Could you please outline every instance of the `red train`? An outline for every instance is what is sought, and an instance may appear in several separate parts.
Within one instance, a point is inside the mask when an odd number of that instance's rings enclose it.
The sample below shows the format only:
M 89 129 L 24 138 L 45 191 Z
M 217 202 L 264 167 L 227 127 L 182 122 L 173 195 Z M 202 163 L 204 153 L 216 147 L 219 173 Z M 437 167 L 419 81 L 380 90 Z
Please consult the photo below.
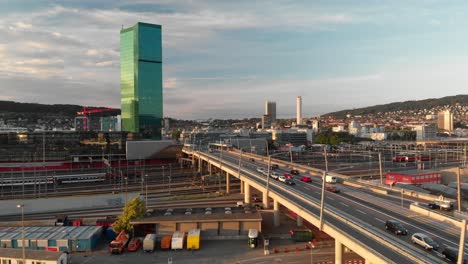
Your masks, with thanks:
M 392 158 L 392 161 L 395 162 L 407 162 L 424 161 L 428 161 L 433 160 L 433 157 L 425 155 L 416 155 L 418 156 L 412 155 L 409 155 L 405 156 L 397 156 Z

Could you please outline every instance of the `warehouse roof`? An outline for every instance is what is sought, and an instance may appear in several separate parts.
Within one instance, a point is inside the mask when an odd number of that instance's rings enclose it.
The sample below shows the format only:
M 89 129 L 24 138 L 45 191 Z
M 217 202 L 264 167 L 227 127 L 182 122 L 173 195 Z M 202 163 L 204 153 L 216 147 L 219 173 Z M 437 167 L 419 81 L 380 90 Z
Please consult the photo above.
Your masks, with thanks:
M 48 227 L 40 226 L 29 226 L 24 228 L 25 232 L 25 239 L 38 239 L 51 240 L 64 239 L 62 240 L 71 239 L 75 240 L 86 239 L 90 239 L 95 233 L 100 232 L 102 227 L 98 226 L 46 226 Z M 0 240 L 13 239 L 17 240 L 22 238 L 22 227 L 0 227 Z
M 59 252 L 46 251 L 30 250 L 26 249 L 25 252 L 26 259 L 39 260 L 44 260 L 49 261 L 58 260 L 60 256 L 65 253 Z M 0 248 L 0 257 L 9 258 L 14 258 L 21 259 L 22 257 L 22 250 L 20 249 L 4 248 Z

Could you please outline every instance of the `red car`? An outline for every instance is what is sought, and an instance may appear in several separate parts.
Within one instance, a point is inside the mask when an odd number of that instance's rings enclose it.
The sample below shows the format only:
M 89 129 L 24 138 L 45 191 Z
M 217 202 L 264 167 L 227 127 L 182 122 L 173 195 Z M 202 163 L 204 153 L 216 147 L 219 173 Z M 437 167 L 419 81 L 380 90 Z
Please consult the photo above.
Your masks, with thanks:
M 340 190 L 333 186 L 326 186 L 325 190 L 326 189 L 328 191 L 335 193 L 339 193 L 340 191 Z
M 287 179 L 292 179 L 292 176 L 290 174 L 286 173 L 285 172 L 284 177 Z
M 132 238 L 129 243 L 127 249 L 129 252 L 133 252 L 137 251 L 141 248 L 142 244 L 141 240 L 137 238 Z
M 312 179 L 310 177 L 306 176 L 302 176 L 301 179 L 301 181 L 308 183 L 311 183 L 312 181 Z

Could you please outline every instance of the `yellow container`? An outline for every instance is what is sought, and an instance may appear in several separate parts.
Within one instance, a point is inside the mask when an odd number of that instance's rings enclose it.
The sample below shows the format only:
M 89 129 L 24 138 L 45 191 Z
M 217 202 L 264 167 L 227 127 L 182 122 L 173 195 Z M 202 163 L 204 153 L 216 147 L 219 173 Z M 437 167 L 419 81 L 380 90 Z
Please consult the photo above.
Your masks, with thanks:
M 190 250 L 198 250 L 200 246 L 200 229 L 193 229 L 188 232 L 187 241 L 187 249 Z

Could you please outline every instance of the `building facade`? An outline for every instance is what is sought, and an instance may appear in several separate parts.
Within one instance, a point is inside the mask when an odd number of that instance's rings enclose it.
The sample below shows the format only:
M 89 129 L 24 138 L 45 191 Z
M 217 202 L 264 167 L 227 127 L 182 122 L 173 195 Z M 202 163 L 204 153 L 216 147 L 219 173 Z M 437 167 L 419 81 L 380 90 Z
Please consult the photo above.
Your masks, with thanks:
M 437 131 L 437 127 L 434 125 L 417 125 L 419 126 L 415 126 L 414 129 L 416 132 L 416 139 L 417 141 L 432 140 L 436 138 Z
M 162 49 L 161 26 L 139 22 L 132 27 L 120 30 L 120 42 L 121 86 L 121 104 L 122 130 L 130 132 L 140 133 L 144 138 L 161 139 L 161 131 L 163 114 L 162 73 Z
M 269 123 L 271 124 L 275 124 L 276 122 L 276 102 L 266 101 L 265 106 L 265 116 L 266 114 L 269 118 Z
M 453 115 L 450 111 L 446 110 L 438 113 L 438 128 L 447 131 L 452 131 L 453 129 Z
M 296 120 L 296 125 L 302 125 L 302 100 L 301 96 L 298 96 L 297 99 L 297 111 L 296 115 L 297 113 Z

